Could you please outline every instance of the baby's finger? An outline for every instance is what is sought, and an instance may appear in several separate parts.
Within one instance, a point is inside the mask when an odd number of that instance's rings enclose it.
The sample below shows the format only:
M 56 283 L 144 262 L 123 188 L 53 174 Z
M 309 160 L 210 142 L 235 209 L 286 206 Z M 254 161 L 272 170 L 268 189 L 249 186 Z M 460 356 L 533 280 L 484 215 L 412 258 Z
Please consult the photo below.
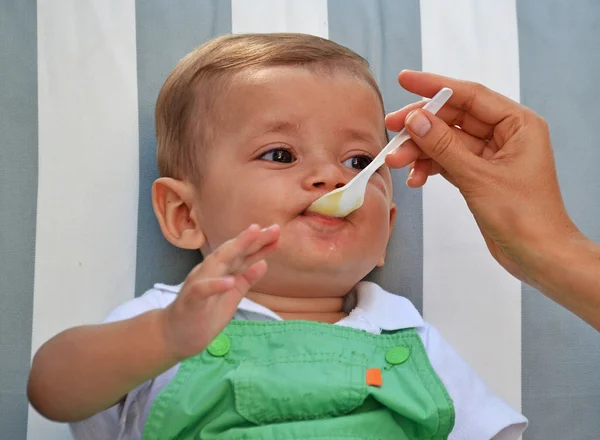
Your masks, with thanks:
M 239 290 L 238 294 L 242 296 L 246 294 L 249 289 L 264 276 L 267 270 L 267 264 L 265 260 L 261 259 L 248 267 L 241 273 L 236 277 L 238 284 Z
M 236 288 L 225 291 L 218 300 L 227 302 L 232 310 L 236 309 L 240 301 L 247 293 L 250 288 L 264 276 L 267 270 L 267 264 L 264 260 L 260 260 L 249 267 L 242 273 L 236 276 Z
M 232 276 L 227 276 L 225 277 L 205 278 L 201 278 L 185 284 L 185 295 L 182 294 L 184 302 L 190 306 L 196 304 L 198 300 L 204 300 L 208 297 L 224 293 L 231 289 L 235 286 L 235 278 Z
M 279 241 L 275 241 L 264 246 L 255 253 L 247 256 L 243 261 L 236 269 L 234 273 L 236 276 L 244 272 L 250 267 L 256 263 L 262 260 L 270 253 L 274 251 L 277 247 Z
M 266 228 L 261 229 L 260 234 L 256 241 L 247 249 L 247 255 L 251 255 L 257 252 L 262 248 L 278 240 L 280 231 L 279 225 L 274 224 Z
M 247 270 L 247 268 L 264 258 L 269 253 L 273 251 L 277 246 L 280 229 L 278 225 L 273 225 L 269 227 L 262 229 L 259 236 L 254 243 L 251 244 L 240 258 L 235 260 L 230 266 L 230 270 L 232 274 L 237 275 Z
M 236 237 L 225 242 L 206 257 L 199 268 L 198 275 L 203 276 L 222 276 L 234 272 L 244 260 L 250 248 L 257 240 L 260 235 L 260 226 L 253 224 Z
M 267 265 L 266 260 L 262 259 L 255 263 L 246 269 L 244 273 L 242 274 L 248 283 L 250 288 L 264 276 L 267 270 Z

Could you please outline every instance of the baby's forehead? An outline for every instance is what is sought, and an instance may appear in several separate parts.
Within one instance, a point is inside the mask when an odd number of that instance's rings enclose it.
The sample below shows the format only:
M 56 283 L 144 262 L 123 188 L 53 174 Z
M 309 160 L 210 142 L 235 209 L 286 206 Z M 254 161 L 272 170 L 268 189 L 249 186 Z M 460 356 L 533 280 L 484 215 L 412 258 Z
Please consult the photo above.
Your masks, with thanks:
M 246 129 L 252 130 L 252 134 L 262 131 L 289 133 L 301 130 L 305 120 L 315 115 L 321 116 L 320 125 L 329 125 L 331 129 L 345 131 L 354 139 L 373 137 L 373 131 L 379 144 L 387 140 L 387 133 L 385 129 L 383 104 L 377 91 L 366 81 L 361 78 L 344 71 L 321 71 L 303 67 L 276 66 L 239 72 L 224 85 L 221 97 L 212 110 L 221 114 L 214 122 L 221 122 L 214 129 L 241 130 L 240 122 L 252 122 Z
M 363 76 L 352 70 L 339 66 L 334 65 L 330 66 L 314 63 L 315 64 L 297 65 L 287 65 L 255 66 L 244 69 L 229 76 L 228 84 L 233 89 L 236 85 L 245 86 L 254 86 L 267 85 L 273 87 L 288 87 L 284 80 L 288 78 L 300 75 L 305 76 L 330 80 L 333 82 L 344 82 L 351 81 L 358 86 L 372 90 L 377 98 L 378 90 Z

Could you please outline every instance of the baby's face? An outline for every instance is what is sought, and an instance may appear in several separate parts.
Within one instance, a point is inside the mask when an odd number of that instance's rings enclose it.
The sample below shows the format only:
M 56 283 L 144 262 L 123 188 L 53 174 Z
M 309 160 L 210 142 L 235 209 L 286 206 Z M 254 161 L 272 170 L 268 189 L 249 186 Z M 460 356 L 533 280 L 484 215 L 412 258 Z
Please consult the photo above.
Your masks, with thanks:
M 202 250 L 205 255 L 255 222 L 262 227 L 277 223 L 281 228 L 279 247 L 268 257 L 269 271 L 254 289 L 258 291 L 278 290 L 281 296 L 292 286 L 307 296 L 318 295 L 321 287 L 331 291 L 337 286 L 349 289 L 382 261 L 390 234 L 395 208 L 392 203 L 392 187 L 389 169 L 383 166 L 369 181 L 364 205 L 343 220 L 308 214 L 306 210 L 313 202 L 324 194 L 347 183 L 378 154 L 385 143 L 383 111 L 374 91 L 364 82 L 344 74 L 322 76 L 301 68 L 275 67 L 261 70 L 236 81 L 220 99 L 219 126 L 213 127 L 216 134 L 202 169 L 203 181 L 197 192 L 200 224 L 208 240 Z

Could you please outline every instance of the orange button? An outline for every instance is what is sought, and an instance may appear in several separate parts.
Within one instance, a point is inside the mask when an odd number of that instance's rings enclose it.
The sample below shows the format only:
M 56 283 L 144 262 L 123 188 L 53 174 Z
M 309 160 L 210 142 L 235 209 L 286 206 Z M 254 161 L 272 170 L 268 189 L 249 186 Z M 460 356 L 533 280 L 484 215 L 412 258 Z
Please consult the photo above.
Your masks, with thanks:
M 382 374 L 380 369 L 376 368 L 372 368 L 367 370 L 366 375 L 366 383 L 368 386 L 372 386 L 381 387 L 382 385 Z

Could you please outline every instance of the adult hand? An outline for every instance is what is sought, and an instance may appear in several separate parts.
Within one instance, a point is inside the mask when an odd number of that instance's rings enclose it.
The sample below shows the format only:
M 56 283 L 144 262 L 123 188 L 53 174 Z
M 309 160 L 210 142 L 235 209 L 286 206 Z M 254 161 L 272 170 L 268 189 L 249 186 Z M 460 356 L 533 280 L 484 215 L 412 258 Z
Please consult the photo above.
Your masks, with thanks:
M 435 116 L 418 108 L 422 103 L 413 104 L 387 116 L 386 125 L 390 130 L 399 131 L 406 124 L 412 139 L 386 159 L 389 166 L 395 167 L 412 166 L 408 183 L 412 188 L 422 186 L 430 175 L 440 173 L 460 190 L 475 218 L 490 251 L 496 260 L 511 273 L 523 281 L 532 281 L 520 265 L 524 245 L 551 237 L 566 237 L 577 230 L 567 215 L 558 184 L 549 132 L 545 121 L 531 110 L 481 85 L 421 72 L 403 71 L 399 77 L 400 84 L 409 91 L 426 97 L 433 96 L 441 87 L 450 87 L 455 91 L 449 102 Z
M 412 187 L 421 187 L 431 175 L 439 173 L 460 190 L 475 218 L 491 254 L 502 266 L 519 279 L 532 285 L 567 307 L 600 329 L 600 292 L 600 266 L 600 248 L 582 235 L 568 215 L 560 192 L 548 127 L 545 121 L 533 111 L 479 84 L 422 72 L 404 71 L 399 74 L 399 84 L 408 91 L 430 98 L 443 87 L 450 87 L 454 92 L 448 103 L 435 115 L 420 109 L 425 102 L 412 104 L 386 116 L 386 127 L 397 132 L 406 125 L 412 139 L 386 158 L 386 164 L 396 168 L 412 165 L 407 184 Z

